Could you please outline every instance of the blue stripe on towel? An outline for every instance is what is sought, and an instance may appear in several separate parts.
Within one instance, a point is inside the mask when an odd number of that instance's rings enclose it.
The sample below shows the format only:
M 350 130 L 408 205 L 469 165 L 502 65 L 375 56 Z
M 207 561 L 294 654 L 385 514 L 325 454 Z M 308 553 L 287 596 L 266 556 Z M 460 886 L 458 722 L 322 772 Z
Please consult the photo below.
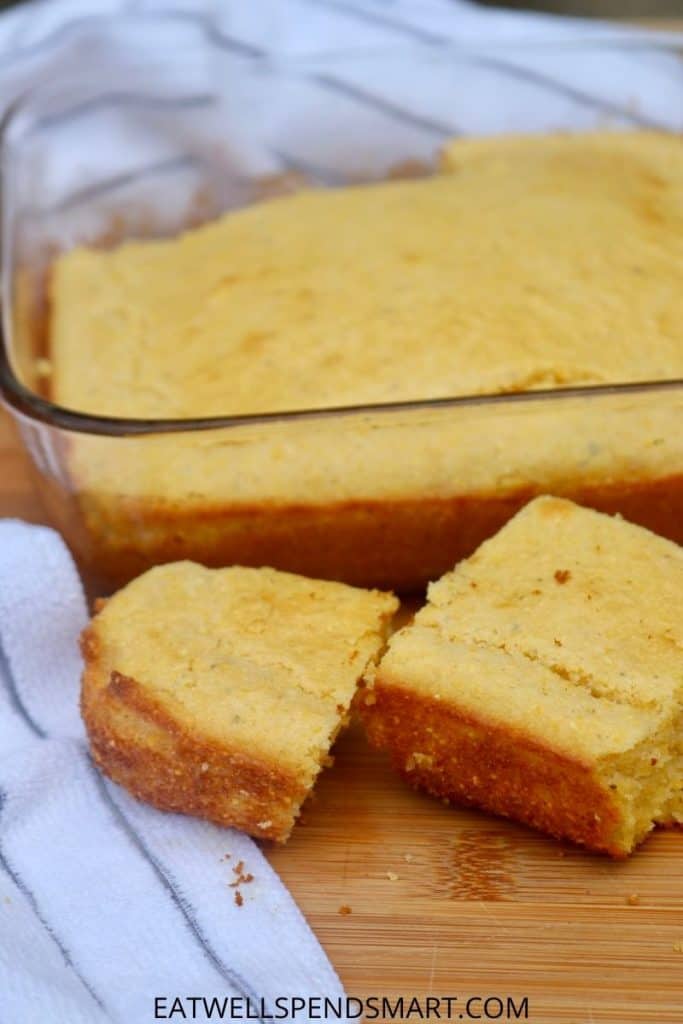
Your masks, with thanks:
M 205 957 L 225 981 L 254 1006 L 259 1005 L 259 998 L 242 977 L 225 964 L 212 947 L 204 935 L 196 917 L 196 911 L 188 899 L 181 892 L 171 875 L 149 849 L 141 836 L 129 821 L 109 791 L 105 782 L 99 771 L 93 763 L 85 743 L 80 743 L 79 748 L 99 796 L 110 812 L 115 825 L 124 835 L 137 852 L 148 864 L 185 922 L 187 929 Z M 23 881 L 15 868 L 9 864 L 2 846 L 2 832 L 0 828 L 0 865 L 29 901 L 38 919 L 58 947 L 66 963 L 74 972 L 101 1009 L 107 1009 L 75 965 L 69 952 L 41 913 L 34 895 Z M 8 694 L 13 707 L 33 734 L 41 740 L 49 740 L 50 736 L 30 715 L 23 700 L 8 659 L 0 647 L 0 675 L 4 678 Z M 0 787 L 0 818 L 7 797 Z M 264 1023 L 261 1017 L 253 1019 Z
M 213 949 L 203 933 L 197 921 L 195 910 L 189 901 L 180 891 L 169 873 L 149 849 L 140 834 L 131 824 L 109 791 L 108 785 L 92 761 L 84 745 L 83 755 L 103 801 L 111 812 L 115 825 L 120 829 L 137 851 L 149 864 L 158 879 L 183 917 L 190 933 L 212 965 L 229 984 L 254 1005 L 259 1005 L 259 998 L 242 977 L 225 964 Z M 264 1023 L 260 1017 L 254 1019 Z
M 609 101 L 562 82 L 543 73 L 502 59 L 463 53 L 462 58 L 478 66 L 487 67 L 508 77 L 512 77 L 551 92 L 561 94 L 577 103 L 590 107 L 605 114 L 619 116 L 643 127 L 662 128 L 658 123 L 638 114 L 631 109 Z M 311 5 L 337 12 L 355 20 L 383 27 L 431 46 L 451 46 L 455 41 L 449 37 L 396 20 L 382 13 L 359 9 L 340 0 L 303 0 Z
M 107 1013 L 106 1006 L 93 988 L 76 965 L 71 954 L 42 913 L 34 894 L 21 877 L 16 868 L 10 864 L 2 846 L 2 833 L 0 828 L 0 865 L 13 882 L 16 887 L 27 899 L 37 919 L 60 951 L 65 963 L 73 972 L 100 1009 Z M 7 798 L 5 793 L 0 788 L 0 822 Z

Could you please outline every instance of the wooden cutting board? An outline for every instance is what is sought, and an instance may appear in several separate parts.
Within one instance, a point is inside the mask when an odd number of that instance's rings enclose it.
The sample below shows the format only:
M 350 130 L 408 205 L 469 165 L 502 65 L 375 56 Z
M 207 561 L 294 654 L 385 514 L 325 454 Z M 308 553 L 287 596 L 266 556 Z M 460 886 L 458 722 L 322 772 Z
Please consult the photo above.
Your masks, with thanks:
M 335 765 L 325 772 L 287 847 L 265 849 L 266 855 L 291 890 L 351 995 L 399 997 L 459 996 L 452 1019 L 462 1019 L 468 997 L 510 996 L 518 1006 L 528 997 L 528 1020 L 535 1024 L 681 1024 L 683 1020 L 683 830 L 660 830 L 628 862 L 613 862 L 558 843 L 522 827 L 477 812 L 448 808 L 432 798 L 412 792 L 392 773 L 384 757 L 369 749 L 359 728 L 354 726 L 337 744 Z M 34 498 L 25 461 L 4 417 L 0 421 L 0 513 L 42 521 L 42 513 Z M 483 1004 L 474 1002 L 471 1010 L 481 1014 Z

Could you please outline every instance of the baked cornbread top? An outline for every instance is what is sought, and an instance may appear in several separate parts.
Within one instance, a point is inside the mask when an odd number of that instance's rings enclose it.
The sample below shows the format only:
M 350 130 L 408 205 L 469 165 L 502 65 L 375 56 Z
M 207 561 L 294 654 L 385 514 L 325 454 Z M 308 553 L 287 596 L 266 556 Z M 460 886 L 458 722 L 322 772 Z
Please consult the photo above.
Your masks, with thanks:
M 380 652 L 388 624 L 399 603 L 391 594 L 358 589 L 334 582 L 318 581 L 269 569 L 233 568 L 210 570 L 191 562 L 180 562 L 153 568 L 116 593 L 93 620 L 104 685 L 112 670 L 135 681 L 142 692 L 194 735 L 249 753 L 254 753 L 312 779 L 343 718 L 365 666 Z
M 417 615 L 414 624 L 394 636 L 378 671 L 383 679 L 402 681 L 434 699 L 452 700 L 526 733 L 540 736 L 562 752 L 592 760 L 633 748 L 669 719 L 673 722 L 680 716 L 683 692 L 683 549 L 643 529 L 557 498 L 541 497 L 531 502 L 477 552 L 429 587 L 429 602 Z
M 679 139 L 651 133 L 601 135 L 497 139 L 448 145 L 441 173 L 428 179 L 304 193 L 251 206 L 171 241 L 129 243 L 109 252 L 76 249 L 56 261 L 51 282 L 52 398 L 74 409 L 118 416 L 187 417 L 330 406 L 683 376 L 683 145 Z

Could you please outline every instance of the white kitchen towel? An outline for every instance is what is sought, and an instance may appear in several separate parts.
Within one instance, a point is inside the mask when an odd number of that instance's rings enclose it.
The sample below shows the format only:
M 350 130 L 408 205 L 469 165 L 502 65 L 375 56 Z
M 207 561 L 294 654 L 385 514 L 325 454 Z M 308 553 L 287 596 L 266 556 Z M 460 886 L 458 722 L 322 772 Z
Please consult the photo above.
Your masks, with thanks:
M 42 207 L 70 203 L 74 191 L 90 191 L 108 177 L 118 180 L 163 163 L 165 175 L 174 159 L 196 155 L 208 146 L 231 150 L 224 169 L 253 174 L 295 168 L 324 183 L 336 184 L 346 172 L 381 173 L 394 157 L 430 158 L 447 137 L 461 133 L 613 126 L 683 129 L 682 35 L 648 33 L 652 47 L 634 46 L 647 34 L 637 29 L 581 20 L 481 8 L 465 0 L 257 0 L 36 0 L 0 18 L 0 109 L 39 83 L 51 116 L 73 120 L 73 129 L 93 140 L 89 152 L 67 166 L 44 167 L 34 200 Z M 159 118 L 138 118 L 135 101 L 145 97 L 181 100 L 194 116 Z M 108 15 L 119 15 L 119 35 L 101 20 Z M 320 131 L 333 120 L 339 131 Z M 75 83 L 72 92 L 63 90 L 65 80 Z
M 25 256 L 103 235 L 114 222 L 136 233 L 140 214 L 149 231 L 174 231 L 186 225 L 199 199 L 205 215 L 253 197 L 252 180 L 293 170 L 316 184 L 329 185 L 382 176 L 407 158 L 430 163 L 447 137 L 465 133 L 640 127 L 683 131 L 683 36 L 651 34 L 615 25 L 480 8 L 466 0 L 131 0 L 46 0 L 21 6 L 0 19 L 0 110 L 29 91 L 29 111 L 8 134 L 6 192 L 21 228 Z M 28 136 L 20 162 L 13 159 L 14 138 Z
M 638 127 L 683 131 L 683 36 L 647 35 L 632 28 L 481 8 L 464 0 L 257 0 L 49 0 L 21 6 L 0 20 L 0 110 L 29 91 L 31 112 L 15 135 L 29 128 L 28 154 L 5 187 L 24 226 L 24 243 L 43 249 L 101 235 L 124 215 L 127 224 L 141 208 L 158 231 L 184 226 L 198 196 L 220 208 L 246 201 L 252 179 L 293 170 L 322 185 L 381 176 L 407 158 L 430 162 L 448 137 L 468 133 Z M 11 131 L 7 165 L 13 168 Z
M 158 1013 L 170 1014 L 179 996 L 188 1018 L 178 1012 L 166 1019 L 219 1020 L 218 1009 L 207 1015 L 201 996 L 222 1006 L 232 996 L 236 1017 L 252 1014 L 284 1014 L 293 999 L 328 997 L 344 1008 L 341 984 L 297 907 L 255 843 L 241 833 L 147 807 L 101 776 L 90 759 L 78 710 L 80 663 L 77 639 L 87 620 L 83 591 L 72 559 L 59 535 L 50 529 L 0 520 L 0 1007 L 1 1024 L 141 1024 L 155 1020 L 155 997 L 159 997 Z M 254 880 L 241 886 L 242 906 L 235 903 L 234 870 L 239 863 Z M 282 1019 L 308 1020 L 302 1008 Z

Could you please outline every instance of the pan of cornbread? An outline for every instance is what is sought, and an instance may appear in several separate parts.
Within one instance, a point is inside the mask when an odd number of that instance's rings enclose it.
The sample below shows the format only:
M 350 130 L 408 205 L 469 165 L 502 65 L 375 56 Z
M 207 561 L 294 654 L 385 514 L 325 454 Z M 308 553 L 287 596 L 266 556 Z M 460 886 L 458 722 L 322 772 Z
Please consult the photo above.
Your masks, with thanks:
M 44 386 L 56 406 L 110 425 L 64 438 L 57 455 L 69 502 L 52 501 L 75 545 L 110 581 L 121 582 L 159 562 L 191 557 L 209 565 L 260 564 L 361 585 L 416 590 L 466 556 L 536 493 L 553 492 L 626 517 L 676 541 L 683 539 L 683 454 L 680 431 L 683 346 L 678 328 L 682 283 L 683 145 L 665 132 L 606 132 L 456 140 L 443 146 L 438 167 L 423 177 L 324 190 L 307 188 L 238 210 L 170 239 L 130 242 L 105 249 L 77 247 L 57 256 L 48 267 L 44 331 L 50 370 Z

